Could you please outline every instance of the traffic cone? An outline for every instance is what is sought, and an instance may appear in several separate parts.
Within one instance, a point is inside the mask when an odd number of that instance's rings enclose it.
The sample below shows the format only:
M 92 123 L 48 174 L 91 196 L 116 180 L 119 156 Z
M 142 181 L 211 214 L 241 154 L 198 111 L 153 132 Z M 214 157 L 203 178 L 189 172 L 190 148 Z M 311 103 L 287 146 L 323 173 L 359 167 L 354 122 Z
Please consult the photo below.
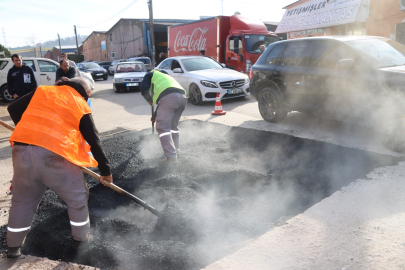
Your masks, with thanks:
M 215 110 L 210 113 L 213 115 L 222 115 L 226 114 L 226 111 L 223 111 L 222 108 L 221 99 L 220 101 L 219 93 L 217 93 L 215 106 Z

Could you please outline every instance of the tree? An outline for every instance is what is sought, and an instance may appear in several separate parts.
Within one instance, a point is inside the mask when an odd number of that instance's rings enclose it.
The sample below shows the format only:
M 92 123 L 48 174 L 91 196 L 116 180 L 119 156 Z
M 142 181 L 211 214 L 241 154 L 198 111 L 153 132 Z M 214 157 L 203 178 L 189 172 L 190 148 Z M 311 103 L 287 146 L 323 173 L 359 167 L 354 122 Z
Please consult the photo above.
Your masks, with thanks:
M 4 52 L 5 53 L 5 57 L 8 58 L 12 57 L 11 56 L 11 53 L 10 52 L 7 48 L 0 44 L 0 52 Z

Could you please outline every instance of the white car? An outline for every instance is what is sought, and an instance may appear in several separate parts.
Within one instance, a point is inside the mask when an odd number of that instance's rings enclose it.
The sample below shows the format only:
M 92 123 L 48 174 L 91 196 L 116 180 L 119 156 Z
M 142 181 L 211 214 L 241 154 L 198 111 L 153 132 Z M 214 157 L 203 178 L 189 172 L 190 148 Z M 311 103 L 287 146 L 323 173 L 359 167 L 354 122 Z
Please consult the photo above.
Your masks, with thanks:
M 114 74 L 113 85 L 113 89 L 116 94 L 122 91 L 138 90 L 142 82 L 143 78 L 147 72 L 146 68 L 143 62 L 122 62 L 118 63 Z
M 41 58 L 23 57 L 23 63 L 32 68 L 37 81 L 38 85 L 54 85 L 56 76 L 56 71 L 59 67 L 59 63 L 47 58 Z M 0 58 L 0 93 L 1 97 L 4 102 L 11 102 L 15 99 L 8 93 L 7 86 L 7 77 L 9 69 L 15 65 L 10 58 Z M 88 79 L 91 85 L 91 88 L 94 89 L 94 81 L 88 73 L 81 72 L 82 77 Z
M 246 96 L 250 95 L 249 90 L 249 77 L 242 73 L 226 68 L 211 58 L 202 56 L 183 56 L 181 57 L 173 57 L 165 59 L 156 69 L 166 73 L 176 79 L 179 84 L 185 89 L 191 102 L 196 105 L 200 105 L 207 101 L 215 101 L 218 92 L 221 99 L 226 99 Z

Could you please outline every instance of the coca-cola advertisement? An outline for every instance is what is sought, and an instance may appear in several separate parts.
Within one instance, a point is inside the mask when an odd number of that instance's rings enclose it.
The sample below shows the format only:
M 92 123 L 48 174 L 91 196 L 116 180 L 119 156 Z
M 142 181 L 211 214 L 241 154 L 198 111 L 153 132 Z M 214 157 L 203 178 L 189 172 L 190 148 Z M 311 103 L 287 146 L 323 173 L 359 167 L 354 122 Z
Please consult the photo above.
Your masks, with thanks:
M 217 43 L 217 22 L 216 18 L 211 20 L 203 21 L 197 23 L 193 23 L 176 27 L 171 27 L 169 30 L 169 42 L 168 40 L 169 48 L 169 57 L 179 56 L 184 55 L 200 55 L 200 51 L 203 50 L 205 51 L 205 55 L 216 55 Z

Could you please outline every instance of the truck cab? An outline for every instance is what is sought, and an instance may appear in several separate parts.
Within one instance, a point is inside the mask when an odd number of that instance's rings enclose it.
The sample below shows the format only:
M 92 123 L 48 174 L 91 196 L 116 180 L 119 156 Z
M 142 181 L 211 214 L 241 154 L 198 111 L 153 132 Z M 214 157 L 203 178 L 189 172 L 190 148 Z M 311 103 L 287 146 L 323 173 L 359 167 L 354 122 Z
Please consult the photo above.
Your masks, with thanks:
M 262 44 L 267 48 L 270 44 L 280 40 L 277 36 L 273 34 L 247 34 L 242 33 L 238 34 L 229 34 L 226 40 L 225 53 L 225 65 L 229 68 L 240 71 L 245 73 L 249 73 L 252 65 L 257 61 L 261 54 L 260 47 Z

